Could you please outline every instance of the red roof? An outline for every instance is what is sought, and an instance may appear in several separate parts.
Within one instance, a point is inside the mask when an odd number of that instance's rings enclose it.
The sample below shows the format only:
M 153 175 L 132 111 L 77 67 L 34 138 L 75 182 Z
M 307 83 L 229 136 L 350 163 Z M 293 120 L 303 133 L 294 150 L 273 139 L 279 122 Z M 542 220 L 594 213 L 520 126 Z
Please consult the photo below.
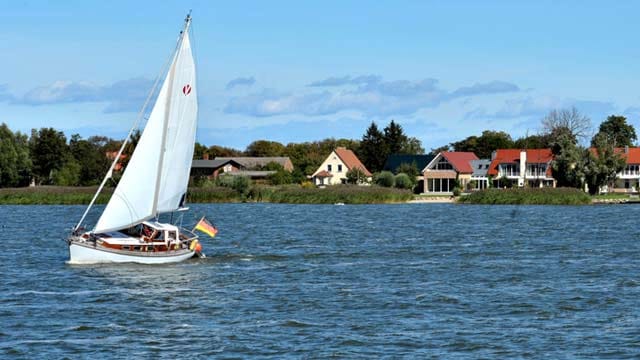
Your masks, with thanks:
M 491 162 L 487 175 L 498 175 L 498 164 L 516 163 L 520 163 L 520 154 L 522 150 L 518 149 L 497 149 L 495 158 Z M 548 163 L 553 159 L 553 155 L 550 149 L 526 149 L 526 159 L 527 163 Z M 551 169 L 550 166 L 547 170 L 547 175 L 551 176 Z
M 325 178 L 329 177 L 333 177 L 333 175 L 327 171 L 325 170 L 323 170 L 319 172 L 314 176 L 319 178 L 323 177 Z
M 339 147 L 334 150 L 339 157 L 348 169 L 346 170 L 350 170 L 353 168 L 360 168 L 364 172 L 365 176 L 373 176 L 366 168 L 352 151 L 347 149 L 343 147 Z
M 615 153 L 623 155 L 627 164 L 640 164 L 640 148 L 634 147 L 627 148 L 615 148 Z M 589 148 L 592 154 L 597 156 L 597 152 L 595 148 Z
M 473 173 L 473 169 L 470 163 L 473 160 L 480 160 L 473 152 L 448 152 L 446 151 L 441 153 L 446 160 L 460 173 Z

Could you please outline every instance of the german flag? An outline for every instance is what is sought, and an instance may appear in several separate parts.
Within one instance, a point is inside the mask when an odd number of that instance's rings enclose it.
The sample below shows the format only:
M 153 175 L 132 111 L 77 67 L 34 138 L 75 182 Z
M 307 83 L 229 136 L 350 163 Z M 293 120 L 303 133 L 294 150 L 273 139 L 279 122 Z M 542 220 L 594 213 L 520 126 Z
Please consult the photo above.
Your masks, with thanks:
M 215 237 L 218 231 L 218 230 L 215 226 L 211 224 L 203 217 L 202 217 L 195 227 L 196 230 L 199 230 L 205 233 L 211 237 Z

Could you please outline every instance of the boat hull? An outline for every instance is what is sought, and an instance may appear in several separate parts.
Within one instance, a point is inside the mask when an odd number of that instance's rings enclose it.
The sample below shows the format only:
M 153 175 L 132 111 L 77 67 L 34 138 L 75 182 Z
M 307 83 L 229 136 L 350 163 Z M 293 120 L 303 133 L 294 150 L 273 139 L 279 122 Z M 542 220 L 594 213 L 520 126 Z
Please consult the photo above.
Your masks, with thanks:
M 91 244 L 82 244 L 71 242 L 69 246 L 70 259 L 67 263 L 74 264 L 116 263 L 131 263 L 154 264 L 174 263 L 183 261 L 195 256 L 195 251 L 188 250 L 171 253 L 161 254 L 152 253 L 134 254 L 125 254 L 121 251 L 113 251 L 92 246 Z

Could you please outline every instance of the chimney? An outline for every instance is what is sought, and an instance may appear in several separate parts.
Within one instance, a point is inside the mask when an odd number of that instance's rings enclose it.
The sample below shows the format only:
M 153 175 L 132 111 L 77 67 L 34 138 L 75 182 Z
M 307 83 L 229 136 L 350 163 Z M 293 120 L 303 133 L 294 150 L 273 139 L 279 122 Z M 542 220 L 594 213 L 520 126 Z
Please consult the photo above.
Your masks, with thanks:
M 627 154 L 629 153 L 629 147 L 627 144 L 624 148 L 624 153 Z
M 204 153 L 203 156 L 203 160 L 209 160 L 209 155 L 208 153 Z

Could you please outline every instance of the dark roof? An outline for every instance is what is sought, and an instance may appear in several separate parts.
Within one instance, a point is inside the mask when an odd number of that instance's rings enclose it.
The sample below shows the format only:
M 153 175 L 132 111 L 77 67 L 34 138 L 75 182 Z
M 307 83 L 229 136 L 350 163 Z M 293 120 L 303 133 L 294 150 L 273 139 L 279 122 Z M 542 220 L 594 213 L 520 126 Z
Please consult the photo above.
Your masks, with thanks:
M 473 169 L 472 177 L 473 176 L 478 177 L 482 177 L 486 176 L 491 163 L 491 160 L 487 159 L 482 159 L 478 160 L 471 160 L 471 165 Z
M 411 165 L 414 161 L 419 172 L 423 169 L 432 161 L 435 156 L 430 154 L 426 155 L 394 155 L 390 155 L 386 160 L 383 170 L 395 172 L 395 171 L 402 163 Z
M 212 160 L 192 160 L 192 168 L 207 168 L 216 169 L 221 167 L 229 163 L 233 163 L 237 167 L 242 169 L 243 165 L 232 159 L 216 159 Z

